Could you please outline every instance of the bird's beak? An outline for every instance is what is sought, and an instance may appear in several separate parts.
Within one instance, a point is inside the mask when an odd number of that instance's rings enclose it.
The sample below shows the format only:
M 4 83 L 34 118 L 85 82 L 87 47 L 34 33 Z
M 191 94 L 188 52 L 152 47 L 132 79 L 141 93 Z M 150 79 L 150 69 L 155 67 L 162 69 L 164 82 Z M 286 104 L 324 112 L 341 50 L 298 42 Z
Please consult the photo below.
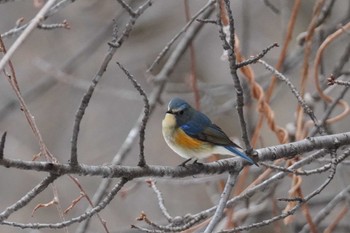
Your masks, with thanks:
M 165 113 L 172 114 L 174 113 L 170 110 L 169 110 Z

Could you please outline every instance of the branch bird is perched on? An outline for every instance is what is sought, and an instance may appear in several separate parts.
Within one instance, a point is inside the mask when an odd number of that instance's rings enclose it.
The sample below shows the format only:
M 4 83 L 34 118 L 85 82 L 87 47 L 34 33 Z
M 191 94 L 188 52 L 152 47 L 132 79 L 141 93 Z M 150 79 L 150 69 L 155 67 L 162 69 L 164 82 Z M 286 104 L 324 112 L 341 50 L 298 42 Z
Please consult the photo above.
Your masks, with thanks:
M 254 161 L 245 154 L 236 148 L 240 148 L 238 145 L 231 141 L 227 135 L 204 114 L 194 109 L 185 101 L 179 98 L 174 98 L 169 102 L 167 111 L 165 117 L 162 122 L 162 132 L 165 140 L 169 147 L 183 158 L 188 159 L 180 165 L 184 165 L 193 158 L 196 163 L 197 159 L 202 159 L 208 157 L 213 154 L 231 155 L 235 156 L 237 155 L 251 163 L 257 165 Z

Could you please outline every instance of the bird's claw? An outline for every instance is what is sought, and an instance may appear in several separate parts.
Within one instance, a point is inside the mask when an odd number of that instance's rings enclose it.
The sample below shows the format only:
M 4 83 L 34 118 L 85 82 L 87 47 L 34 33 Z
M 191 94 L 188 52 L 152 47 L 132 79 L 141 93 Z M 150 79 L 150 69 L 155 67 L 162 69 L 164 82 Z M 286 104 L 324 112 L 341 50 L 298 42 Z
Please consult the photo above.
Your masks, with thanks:
M 196 160 L 194 160 L 192 164 L 194 165 L 198 165 L 202 166 L 204 164 L 200 162 L 198 162 L 197 158 Z
M 190 158 L 186 160 L 177 166 L 186 167 L 186 163 L 187 163 L 193 158 Z

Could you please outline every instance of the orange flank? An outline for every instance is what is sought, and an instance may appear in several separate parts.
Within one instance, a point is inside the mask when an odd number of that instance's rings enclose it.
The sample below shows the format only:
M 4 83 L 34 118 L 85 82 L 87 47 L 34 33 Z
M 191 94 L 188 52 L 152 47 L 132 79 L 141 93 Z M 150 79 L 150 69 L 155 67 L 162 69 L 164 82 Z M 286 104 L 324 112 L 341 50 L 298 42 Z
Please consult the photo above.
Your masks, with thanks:
M 187 149 L 192 150 L 200 149 L 203 145 L 203 142 L 187 135 L 182 129 L 179 128 L 175 130 L 174 135 L 175 143 L 180 146 Z

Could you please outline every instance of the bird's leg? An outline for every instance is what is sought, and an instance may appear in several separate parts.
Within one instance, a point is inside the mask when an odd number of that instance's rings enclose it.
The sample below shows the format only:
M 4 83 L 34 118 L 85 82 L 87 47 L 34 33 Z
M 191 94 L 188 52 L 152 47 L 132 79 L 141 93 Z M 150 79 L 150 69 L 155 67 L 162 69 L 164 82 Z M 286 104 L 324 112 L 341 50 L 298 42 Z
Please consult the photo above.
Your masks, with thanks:
M 199 162 L 198 163 L 198 159 L 195 159 L 192 164 L 195 165 L 203 165 L 203 163 Z
M 193 158 L 190 158 L 186 160 L 185 161 L 178 165 L 179 166 L 185 167 L 186 166 L 186 162 L 187 163 Z

